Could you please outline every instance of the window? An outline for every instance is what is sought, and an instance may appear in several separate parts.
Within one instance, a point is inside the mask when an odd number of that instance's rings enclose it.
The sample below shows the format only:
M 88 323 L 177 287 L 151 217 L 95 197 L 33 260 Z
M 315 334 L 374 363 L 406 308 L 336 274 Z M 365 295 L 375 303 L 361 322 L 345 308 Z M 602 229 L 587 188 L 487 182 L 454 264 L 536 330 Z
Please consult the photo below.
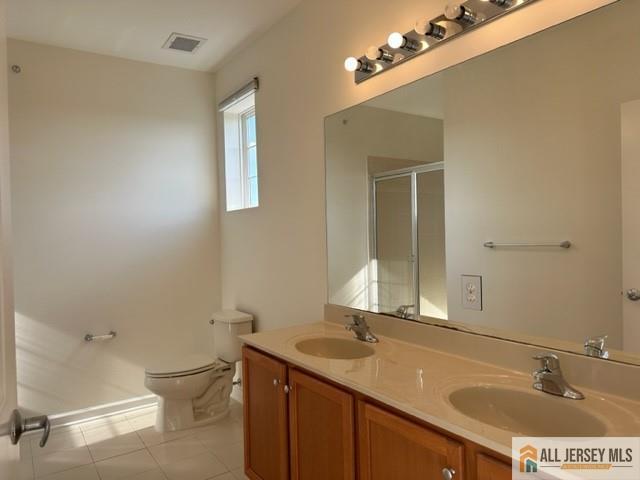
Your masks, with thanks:
M 257 137 L 256 124 L 255 99 L 255 89 L 230 97 L 231 101 L 224 101 L 219 108 L 223 111 L 224 117 L 225 175 L 226 197 L 226 210 L 230 211 L 256 207 L 259 206 Z M 222 106 L 226 103 L 231 104 Z
M 243 162 L 247 173 L 246 184 L 246 193 L 249 197 L 246 199 L 248 207 L 253 207 L 258 206 L 258 183 L 257 160 L 256 123 L 255 108 L 252 109 L 242 114 L 241 119 L 241 124 L 243 132 Z

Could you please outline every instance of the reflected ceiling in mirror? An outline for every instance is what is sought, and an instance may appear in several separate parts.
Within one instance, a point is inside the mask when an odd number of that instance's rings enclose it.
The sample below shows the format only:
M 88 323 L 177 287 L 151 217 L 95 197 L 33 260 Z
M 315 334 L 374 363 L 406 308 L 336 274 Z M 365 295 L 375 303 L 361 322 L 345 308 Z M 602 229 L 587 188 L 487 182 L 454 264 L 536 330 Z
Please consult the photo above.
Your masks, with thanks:
M 626 293 L 640 286 L 640 216 L 636 210 L 640 202 L 640 44 L 636 21 L 640 16 L 639 1 L 622 1 L 423 79 L 325 119 L 326 146 L 329 303 L 438 324 L 527 343 L 640 364 L 640 303 Z

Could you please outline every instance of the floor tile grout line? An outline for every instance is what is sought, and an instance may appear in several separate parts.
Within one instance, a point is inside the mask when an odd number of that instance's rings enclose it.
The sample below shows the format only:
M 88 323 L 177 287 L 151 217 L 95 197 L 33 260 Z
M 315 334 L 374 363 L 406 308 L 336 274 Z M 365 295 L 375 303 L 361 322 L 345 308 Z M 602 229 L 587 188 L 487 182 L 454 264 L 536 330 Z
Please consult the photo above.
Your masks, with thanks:
M 99 425 L 94 428 L 106 427 L 114 423 L 126 422 L 131 431 L 121 435 L 126 435 L 132 432 L 136 433 L 136 438 L 140 441 L 141 447 L 132 451 L 109 457 L 97 461 L 89 446 L 87 439 L 87 435 L 93 429 L 83 428 L 83 424 L 78 424 L 77 432 L 79 432 L 84 444 L 79 447 L 73 447 L 61 449 L 61 450 L 69 450 L 75 448 L 86 448 L 92 462 L 81 465 L 78 465 L 45 475 L 58 474 L 74 469 L 91 465 L 96 473 L 98 479 L 102 480 L 102 476 L 98 468 L 98 463 L 138 452 L 144 451 L 150 456 L 154 463 L 153 467 L 137 473 L 135 475 L 142 474 L 157 469 L 166 480 L 170 480 L 165 468 L 173 463 L 164 464 L 160 464 L 151 451 L 151 447 L 163 445 L 187 439 L 195 440 L 197 445 L 199 445 L 205 450 L 201 453 L 187 456 L 176 461 L 177 462 L 186 460 L 206 455 L 218 461 L 225 471 L 208 478 L 213 479 L 229 474 L 235 477 L 234 470 L 229 467 L 198 435 L 201 432 L 195 429 L 177 438 L 171 439 L 163 439 L 155 445 L 147 445 L 144 440 L 143 436 L 140 432 L 151 427 L 147 427 L 136 429 L 131 419 L 124 415 L 120 421 L 107 420 L 103 425 Z M 34 480 L 42 479 L 42 476 L 36 476 L 35 461 L 36 457 L 33 453 L 33 446 L 30 442 L 30 457 L 33 476 Z M 242 428 L 243 421 L 231 414 L 229 419 L 233 422 L 232 423 Z M 118 438 L 119 434 L 111 438 Z M 237 442 L 241 446 L 242 441 Z M 240 465 L 236 470 L 242 468 Z
M 57 474 L 69 471 L 70 470 L 83 467 L 89 465 L 93 466 L 100 480 L 103 480 L 97 467 L 99 462 L 138 452 L 143 450 L 147 451 L 156 464 L 157 465 L 152 468 L 139 473 L 144 473 L 155 468 L 159 467 L 159 465 L 155 459 L 148 450 L 148 449 L 136 431 L 136 436 L 144 447 L 118 455 L 111 456 L 100 460 L 96 460 L 92 452 L 86 439 L 84 430 L 80 427 L 78 430 L 83 438 L 84 445 L 67 449 L 62 449 L 61 451 L 82 447 L 86 448 L 91 459 L 91 462 L 83 465 L 79 465 L 62 470 L 58 472 L 54 472 L 51 474 Z M 34 476 L 34 480 L 38 480 L 38 477 L 35 473 L 35 462 L 33 454 L 31 457 Z M 133 427 L 127 422 L 134 432 Z M 58 452 L 50 452 L 54 454 Z
M 220 459 L 203 444 L 201 440 L 194 436 L 193 435 L 193 439 L 197 440 L 197 442 L 206 450 L 203 452 L 197 453 L 178 459 L 177 462 L 178 462 L 194 458 L 201 455 L 208 454 L 214 457 L 218 461 L 226 468 L 228 468 Z M 161 468 L 165 465 L 170 465 L 168 464 L 161 464 L 153 457 L 153 453 L 151 453 L 152 457 L 154 458 Z M 183 437 L 183 438 L 175 440 L 176 441 L 183 440 L 191 437 Z M 171 443 L 170 441 L 165 443 Z
M 96 465 L 96 463 L 95 458 L 94 458 L 86 438 L 85 435 L 84 431 L 79 425 L 78 430 L 79 430 L 85 444 L 85 445 L 89 452 L 89 454 L 93 462 L 92 465 L 93 466 L 97 476 L 99 480 L 102 480 L 102 477 Z

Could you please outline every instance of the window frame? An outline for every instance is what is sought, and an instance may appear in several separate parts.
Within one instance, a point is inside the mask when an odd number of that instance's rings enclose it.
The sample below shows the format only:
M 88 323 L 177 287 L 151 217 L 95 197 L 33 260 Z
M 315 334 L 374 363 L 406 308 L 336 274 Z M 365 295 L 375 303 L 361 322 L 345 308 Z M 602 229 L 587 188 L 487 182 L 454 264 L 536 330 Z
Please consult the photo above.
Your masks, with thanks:
M 225 198 L 225 212 L 231 212 L 259 207 L 259 183 L 258 136 L 256 100 L 255 92 L 251 92 L 221 111 L 222 115 L 223 154 Z M 255 151 L 256 166 L 255 175 L 250 176 L 250 155 Z M 249 125 L 252 120 L 255 133 L 253 142 L 249 142 L 250 129 Z M 252 203 L 252 181 L 256 184 L 255 197 Z
M 249 153 L 250 149 L 254 149 L 256 154 L 256 173 L 255 177 L 257 183 L 259 178 L 257 160 L 257 124 L 255 102 L 252 106 L 238 114 L 240 137 L 240 143 L 241 179 L 241 186 L 243 202 L 243 209 L 252 208 L 257 208 L 259 205 L 259 192 L 255 204 L 251 204 L 251 188 L 250 179 L 254 177 L 249 176 Z M 249 140 L 248 121 L 252 116 L 254 119 L 256 137 L 254 143 L 250 144 Z

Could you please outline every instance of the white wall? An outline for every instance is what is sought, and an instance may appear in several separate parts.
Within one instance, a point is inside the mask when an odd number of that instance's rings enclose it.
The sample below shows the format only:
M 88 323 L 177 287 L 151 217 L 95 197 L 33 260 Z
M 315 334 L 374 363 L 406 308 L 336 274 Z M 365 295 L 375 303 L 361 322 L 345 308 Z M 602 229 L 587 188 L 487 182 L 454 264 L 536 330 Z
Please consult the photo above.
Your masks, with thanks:
M 9 44 L 10 63 L 21 65 L 22 74 L 10 74 L 10 99 L 12 180 L 14 209 L 19 400 L 23 407 L 52 414 L 148 394 L 143 385 L 145 367 L 151 362 L 200 350 L 211 350 L 208 319 L 220 305 L 218 201 L 214 138 L 216 117 L 213 75 L 12 40 Z M 103 334 L 113 329 L 119 333 L 114 341 L 88 344 L 83 341 L 85 333 Z
M 440 15 L 446 2 L 442 0 L 407 0 L 391 2 L 387 0 L 327 0 L 322 2 L 307 0 L 261 38 L 238 54 L 218 71 L 216 87 L 220 99 L 257 74 L 261 78 L 261 88 L 257 96 L 257 109 L 260 171 L 260 208 L 222 215 L 222 266 L 223 300 L 226 305 L 248 310 L 257 315 L 257 329 L 266 329 L 320 319 L 327 294 L 324 193 L 323 117 L 485 51 L 608 3 L 612 0 L 585 0 L 578 2 L 562 2 L 542 0 L 508 17 L 495 22 L 358 86 L 342 67 L 344 57 L 364 52 L 370 44 L 383 44 L 390 31 L 410 29 L 418 17 Z

